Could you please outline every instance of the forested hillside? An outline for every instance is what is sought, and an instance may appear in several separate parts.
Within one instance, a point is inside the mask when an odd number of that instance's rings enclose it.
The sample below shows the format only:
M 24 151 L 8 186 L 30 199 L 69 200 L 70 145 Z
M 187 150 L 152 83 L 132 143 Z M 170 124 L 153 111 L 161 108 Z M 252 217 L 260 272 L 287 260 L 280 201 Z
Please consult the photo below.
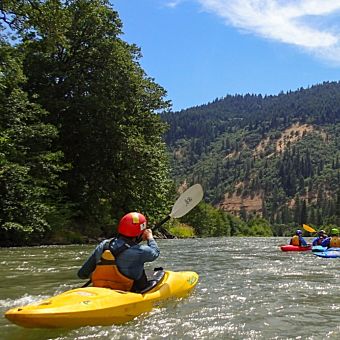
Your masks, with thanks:
M 205 189 L 207 201 L 248 221 L 255 215 L 269 220 L 273 225 L 310 223 L 319 226 L 329 224 L 340 224 L 340 82 L 328 82 L 306 89 L 280 94 L 276 96 L 246 95 L 227 96 L 208 104 L 177 112 L 163 114 L 161 118 L 169 124 L 169 129 L 165 136 L 172 158 L 173 175 L 177 183 L 190 182 L 201 182 Z

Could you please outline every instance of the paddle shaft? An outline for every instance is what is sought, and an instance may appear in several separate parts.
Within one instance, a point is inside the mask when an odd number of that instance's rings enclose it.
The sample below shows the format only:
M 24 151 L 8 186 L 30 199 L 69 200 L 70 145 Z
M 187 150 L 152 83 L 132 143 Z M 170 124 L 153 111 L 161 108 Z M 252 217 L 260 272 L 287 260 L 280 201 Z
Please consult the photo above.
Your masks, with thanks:
M 170 215 L 167 216 L 161 221 L 157 223 L 155 223 L 157 224 L 150 229 L 153 231 L 154 231 L 158 229 L 170 219 Z

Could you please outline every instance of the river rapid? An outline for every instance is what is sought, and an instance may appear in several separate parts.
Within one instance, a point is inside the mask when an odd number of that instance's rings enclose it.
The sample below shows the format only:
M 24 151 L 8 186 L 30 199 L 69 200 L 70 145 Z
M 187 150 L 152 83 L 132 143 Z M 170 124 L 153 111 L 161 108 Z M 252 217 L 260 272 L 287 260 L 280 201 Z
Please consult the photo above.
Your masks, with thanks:
M 2 316 L 0 320 L 0 339 L 13 340 L 58 339 L 245 339 L 340 339 L 340 258 L 328 259 L 316 257 L 310 252 L 282 252 L 278 246 L 287 242 L 287 238 L 208 238 L 204 239 L 172 240 L 158 240 L 162 255 L 147 268 L 160 267 L 174 271 L 196 271 L 200 276 L 198 284 L 190 296 L 181 300 L 170 301 L 164 306 L 120 326 L 92 327 L 84 327 L 70 330 L 56 329 L 26 329 L 12 324 L 2 315 L 10 308 L 35 302 L 73 288 L 80 287 L 84 282 L 76 278 L 77 270 L 93 249 L 94 245 L 55 246 L 0 249 L 0 309 Z

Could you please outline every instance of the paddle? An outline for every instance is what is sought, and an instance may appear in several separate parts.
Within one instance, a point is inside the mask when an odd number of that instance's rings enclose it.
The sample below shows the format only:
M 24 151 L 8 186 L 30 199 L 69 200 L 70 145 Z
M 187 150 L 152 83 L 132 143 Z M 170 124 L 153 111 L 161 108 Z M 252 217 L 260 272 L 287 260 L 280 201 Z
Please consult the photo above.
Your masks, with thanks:
M 313 233 L 317 233 L 317 231 L 311 227 L 305 224 L 303 224 L 303 228 L 307 231 Z
M 171 218 L 179 218 L 185 215 L 190 211 L 202 200 L 203 196 L 203 190 L 200 184 L 195 184 L 185 191 L 180 196 L 176 201 L 169 215 L 161 221 L 151 228 L 151 230 L 156 230 Z
M 305 224 L 303 224 L 303 228 L 307 231 L 313 233 L 318 233 L 318 231 L 311 227 Z M 313 246 L 313 252 L 323 251 L 324 249 L 325 248 L 319 245 L 317 246 Z
M 168 216 L 151 228 L 153 231 L 159 228 L 166 222 L 171 218 L 179 218 L 185 215 L 190 211 L 202 200 L 203 196 L 203 190 L 201 184 L 195 184 L 182 193 L 176 201 L 171 211 Z M 90 280 L 84 284 L 82 288 L 87 286 L 92 282 Z M 137 240 L 138 244 L 142 239 Z

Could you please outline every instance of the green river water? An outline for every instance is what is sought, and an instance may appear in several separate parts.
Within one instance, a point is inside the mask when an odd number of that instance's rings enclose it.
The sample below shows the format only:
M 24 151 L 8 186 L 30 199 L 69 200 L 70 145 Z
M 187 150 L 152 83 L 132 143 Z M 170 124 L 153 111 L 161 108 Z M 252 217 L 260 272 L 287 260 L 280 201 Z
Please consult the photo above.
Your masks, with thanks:
M 2 316 L 0 320 L 0 339 L 20 340 L 47 339 L 235 339 L 340 339 L 340 258 L 332 259 L 325 259 L 314 256 L 311 252 L 281 252 L 279 245 L 286 243 L 287 238 L 209 238 L 207 239 L 173 240 L 158 240 L 162 255 L 149 268 L 161 266 L 168 270 L 179 271 L 189 270 L 198 272 L 200 276 L 198 285 L 189 297 L 181 300 L 169 301 L 166 305 L 123 325 L 102 327 L 85 327 L 71 330 L 55 329 L 27 329 L 11 324 L 3 315 L 5 311 L 13 307 L 34 302 L 82 285 L 83 281 L 77 279 L 76 274 L 79 267 L 93 249 L 93 245 L 58 246 L 0 249 L 0 308 Z

